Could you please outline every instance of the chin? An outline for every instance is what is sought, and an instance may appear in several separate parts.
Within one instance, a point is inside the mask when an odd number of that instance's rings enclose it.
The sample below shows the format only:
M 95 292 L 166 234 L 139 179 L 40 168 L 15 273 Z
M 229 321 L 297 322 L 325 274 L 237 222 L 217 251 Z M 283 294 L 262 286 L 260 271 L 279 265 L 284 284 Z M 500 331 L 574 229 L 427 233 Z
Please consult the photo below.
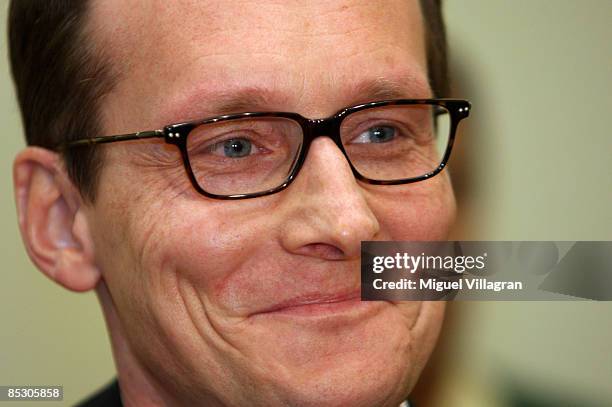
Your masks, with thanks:
M 354 354 L 348 353 L 341 357 L 331 357 L 319 366 L 313 363 L 307 368 L 292 376 L 286 387 L 286 392 L 288 396 L 288 405 L 295 406 L 299 405 L 308 406 L 391 406 L 396 407 L 406 398 L 414 383 L 411 362 L 407 360 L 403 363 L 397 363 L 401 358 L 395 361 L 392 355 L 385 356 L 380 353 L 366 358 L 362 353 Z
M 416 342 L 425 338 L 415 338 L 411 330 L 417 317 L 412 321 L 396 306 L 386 302 L 374 302 L 361 309 L 354 309 L 350 312 L 326 317 L 319 315 L 264 315 L 252 323 L 259 324 L 257 350 L 251 358 L 252 366 L 265 367 L 257 372 L 261 383 L 274 383 L 272 391 L 278 395 L 282 405 L 303 406 L 397 406 L 405 399 L 415 383 L 429 353 L 421 351 L 428 347 Z

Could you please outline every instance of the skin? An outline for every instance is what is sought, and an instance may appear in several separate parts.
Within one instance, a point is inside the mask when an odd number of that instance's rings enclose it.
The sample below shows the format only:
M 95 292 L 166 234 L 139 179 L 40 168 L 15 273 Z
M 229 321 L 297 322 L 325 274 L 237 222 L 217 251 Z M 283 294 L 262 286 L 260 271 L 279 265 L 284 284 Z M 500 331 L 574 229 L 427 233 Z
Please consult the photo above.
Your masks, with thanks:
M 455 201 L 446 172 L 421 183 L 398 186 L 374 186 L 356 182 L 343 155 L 328 137 L 315 139 L 299 176 L 287 189 L 274 195 L 239 201 L 216 201 L 197 194 L 185 174 L 177 149 L 160 141 L 137 141 L 106 145 L 96 203 L 85 202 L 69 180 L 56 154 L 31 146 L 17 156 L 13 170 L 20 225 L 28 253 L 46 276 L 74 291 L 97 291 L 108 326 L 125 405 L 396 406 L 408 395 L 434 346 L 443 316 L 443 302 L 358 302 L 360 241 L 367 240 L 444 240 L 455 218 Z M 326 117 L 346 106 L 377 99 L 386 92 L 370 85 L 391 84 L 398 97 L 423 98 L 432 96 L 427 81 L 422 19 L 417 1 L 334 1 L 286 2 L 223 1 L 94 1 L 87 32 L 115 66 L 119 82 L 103 102 L 102 116 L 105 134 L 118 134 L 162 127 L 166 124 L 221 114 L 218 102 L 229 95 L 263 95 L 260 105 L 242 109 L 294 111 L 311 118 Z

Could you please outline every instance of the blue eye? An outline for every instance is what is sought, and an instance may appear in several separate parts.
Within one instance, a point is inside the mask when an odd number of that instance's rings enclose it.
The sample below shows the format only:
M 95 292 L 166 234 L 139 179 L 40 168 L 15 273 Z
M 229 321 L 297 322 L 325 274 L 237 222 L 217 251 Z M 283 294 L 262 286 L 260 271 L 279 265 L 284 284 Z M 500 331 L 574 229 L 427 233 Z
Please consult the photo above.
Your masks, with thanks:
M 226 157 L 233 158 L 237 158 L 246 156 L 250 154 L 253 150 L 251 142 L 249 140 L 242 138 L 238 138 L 234 139 L 230 139 L 218 144 L 223 147 L 223 153 Z
M 384 126 L 380 126 L 376 127 L 372 127 L 363 132 L 358 136 L 351 141 L 354 143 L 383 143 L 391 141 L 396 135 L 396 130 L 394 127 Z

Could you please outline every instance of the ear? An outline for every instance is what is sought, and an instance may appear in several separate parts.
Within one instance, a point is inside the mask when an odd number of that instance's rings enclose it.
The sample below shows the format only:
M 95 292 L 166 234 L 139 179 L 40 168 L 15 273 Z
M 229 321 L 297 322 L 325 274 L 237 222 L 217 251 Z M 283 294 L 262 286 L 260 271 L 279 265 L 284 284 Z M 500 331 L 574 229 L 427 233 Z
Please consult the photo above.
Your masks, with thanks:
M 85 215 L 86 206 L 79 192 L 70 180 L 57 154 L 46 149 L 35 147 L 28 147 L 16 156 L 13 167 L 14 190 L 20 230 L 28 255 L 35 264 L 45 275 L 66 288 L 75 291 L 88 291 L 96 286 L 102 276 L 95 264 L 93 242 L 89 232 L 88 221 Z

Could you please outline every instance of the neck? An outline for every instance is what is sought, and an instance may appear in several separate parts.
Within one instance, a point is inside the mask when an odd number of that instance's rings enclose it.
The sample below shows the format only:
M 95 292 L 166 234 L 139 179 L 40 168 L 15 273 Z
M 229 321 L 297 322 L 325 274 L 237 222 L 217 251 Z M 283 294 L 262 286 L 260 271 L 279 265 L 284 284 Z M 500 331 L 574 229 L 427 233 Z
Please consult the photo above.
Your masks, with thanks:
M 182 404 L 174 400 L 164 388 L 136 358 L 123 334 L 123 330 L 115 308 L 113 300 L 103 279 L 96 288 L 97 295 L 102 307 L 105 320 L 110 337 L 111 345 L 115 363 L 122 402 L 125 407 L 147 406 L 158 407 Z

